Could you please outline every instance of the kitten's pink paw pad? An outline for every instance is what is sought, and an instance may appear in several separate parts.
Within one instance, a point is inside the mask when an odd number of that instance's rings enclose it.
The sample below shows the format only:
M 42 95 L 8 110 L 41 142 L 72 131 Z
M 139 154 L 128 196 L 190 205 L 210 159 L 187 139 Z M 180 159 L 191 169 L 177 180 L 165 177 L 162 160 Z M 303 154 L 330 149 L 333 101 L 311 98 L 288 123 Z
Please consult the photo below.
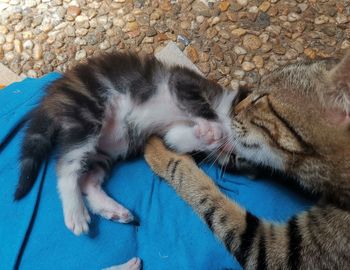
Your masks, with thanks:
M 83 233 L 87 233 L 89 231 L 89 227 L 88 224 L 90 223 L 91 219 L 87 210 L 84 206 L 82 209 L 76 210 L 69 210 L 65 211 L 64 216 L 65 223 L 68 229 L 72 231 L 74 234 L 78 236 Z
M 104 207 L 99 210 L 98 214 L 107 219 L 115 221 L 121 223 L 129 223 L 133 221 L 134 217 L 129 210 L 125 208 L 119 204 L 115 202 L 111 203 L 112 202 L 109 203 L 104 205 Z
M 132 258 L 132 259 L 125 263 L 120 265 L 114 266 L 107 268 L 103 269 L 106 270 L 140 270 L 141 268 L 141 262 L 140 258 Z
M 201 119 L 197 121 L 197 123 L 194 127 L 195 136 L 200 139 L 204 140 L 205 143 L 210 145 L 219 140 L 223 138 L 223 133 L 221 125 L 218 123 L 213 122 Z

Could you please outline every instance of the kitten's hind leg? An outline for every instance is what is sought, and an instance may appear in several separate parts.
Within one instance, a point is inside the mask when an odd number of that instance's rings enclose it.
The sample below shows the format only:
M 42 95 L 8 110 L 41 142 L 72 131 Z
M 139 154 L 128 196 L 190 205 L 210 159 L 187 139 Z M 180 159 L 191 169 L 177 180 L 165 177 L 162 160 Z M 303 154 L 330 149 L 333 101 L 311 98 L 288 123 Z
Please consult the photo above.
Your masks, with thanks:
M 95 168 L 85 175 L 81 182 L 81 187 L 83 192 L 86 196 L 86 199 L 92 212 L 98 214 L 107 219 L 115 221 L 122 223 L 129 223 L 134 221 L 134 216 L 130 212 L 130 211 L 114 200 L 105 193 L 101 186 L 103 182 L 106 173 L 101 167 L 97 166 Z
M 88 232 L 88 224 L 90 221 L 90 217 L 84 204 L 79 184 L 79 180 L 84 172 L 84 165 L 86 160 L 89 155 L 94 154 L 95 148 L 95 140 L 91 140 L 80 144 L 79 147 L 63 148 L 65 149 L 64 154 L 62 154 L 58 161 L 57 169 L 58 179 L 58 188 L 62 202 L 64 215 L 64 220 L 66 225 L 74 234 L 79 235 Z

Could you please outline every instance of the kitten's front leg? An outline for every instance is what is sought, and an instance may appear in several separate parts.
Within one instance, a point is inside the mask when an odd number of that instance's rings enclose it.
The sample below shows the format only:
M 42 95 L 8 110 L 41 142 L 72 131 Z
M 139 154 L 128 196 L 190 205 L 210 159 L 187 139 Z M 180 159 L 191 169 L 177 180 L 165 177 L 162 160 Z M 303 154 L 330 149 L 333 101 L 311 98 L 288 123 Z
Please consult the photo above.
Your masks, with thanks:
M 223 141 L 224 131 L 223 126 L 220 122 L 211 121 L 201 118 L 197 118 L 195 121 L 195 125 L 191 126 L 183 124 L 174 126 L 165 134 L 164 139 L 167 145 L 173 149 L 180 153 L 187 153 L 195 151 L 211 151 L 220 147 Z

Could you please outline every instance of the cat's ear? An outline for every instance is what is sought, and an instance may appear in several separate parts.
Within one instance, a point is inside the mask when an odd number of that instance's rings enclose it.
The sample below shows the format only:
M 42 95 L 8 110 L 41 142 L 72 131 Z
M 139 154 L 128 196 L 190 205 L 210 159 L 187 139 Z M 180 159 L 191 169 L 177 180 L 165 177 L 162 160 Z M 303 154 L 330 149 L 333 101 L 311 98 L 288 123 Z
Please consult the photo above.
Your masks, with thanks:
M 350 112 L 350 51 L 334 68 L 330 70 L 329 77 L 330 81 L 329 88 L 326 90 L 324 98 L 326 103 L 331 107 L 349 116 Z

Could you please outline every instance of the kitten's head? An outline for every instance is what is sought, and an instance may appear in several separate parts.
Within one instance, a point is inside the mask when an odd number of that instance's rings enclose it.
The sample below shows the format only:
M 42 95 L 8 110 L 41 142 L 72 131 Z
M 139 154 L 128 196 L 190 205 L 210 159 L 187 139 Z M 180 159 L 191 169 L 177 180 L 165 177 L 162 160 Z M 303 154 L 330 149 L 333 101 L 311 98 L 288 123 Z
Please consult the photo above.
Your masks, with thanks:
M 341 61 L 326 60 L 293 64 L 284 67 L 265 77 L 257 88 L 234 108 L 232 120 L 232 135 L 234 143 L 235 152 L 254 163 L 259 163 L 286 172 L 303 180 L 305 186 L 313 190 L 320 191 L 325 187 L 318 189 L 315 180 L 324 179 L 326 184 L 336 178 L 349 183 L 350 171 L 350 54 Z

